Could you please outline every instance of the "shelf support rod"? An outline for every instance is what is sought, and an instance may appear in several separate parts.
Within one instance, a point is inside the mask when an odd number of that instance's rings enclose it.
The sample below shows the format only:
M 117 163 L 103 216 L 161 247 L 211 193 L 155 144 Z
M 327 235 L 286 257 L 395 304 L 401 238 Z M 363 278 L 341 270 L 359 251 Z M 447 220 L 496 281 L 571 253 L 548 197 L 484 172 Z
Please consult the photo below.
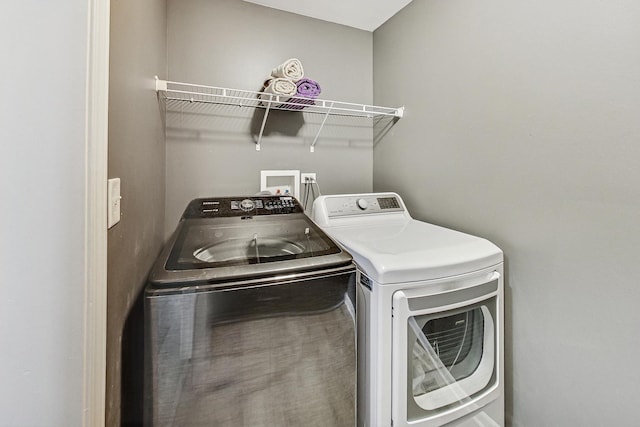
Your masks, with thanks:
M 331 102 L 326 113 L 318 131 L 310 147 L 310 151 L 312 154 L 315 150 L 315 145 L 321 132 L 330 113 L 333 108 L 335 102 Z
M 261 143 L 261 141 L 266 123 L 269 112 L 273 99 L 273 95 L 270 95 L 270 99 L 267 103 L 266 108 L 262 122 L 259 135 L 256 144 L 256 151 L 260 151 Z

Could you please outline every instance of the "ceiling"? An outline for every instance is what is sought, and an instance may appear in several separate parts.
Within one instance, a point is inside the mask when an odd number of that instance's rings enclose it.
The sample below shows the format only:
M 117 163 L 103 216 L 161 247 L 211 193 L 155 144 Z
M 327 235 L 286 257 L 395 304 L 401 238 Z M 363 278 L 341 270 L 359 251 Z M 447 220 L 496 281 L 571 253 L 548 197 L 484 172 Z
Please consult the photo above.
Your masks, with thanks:
M 293 13 L 369 31 L 373 31 L 413 0 L 292 0 L 243 0 L 248 2 Z

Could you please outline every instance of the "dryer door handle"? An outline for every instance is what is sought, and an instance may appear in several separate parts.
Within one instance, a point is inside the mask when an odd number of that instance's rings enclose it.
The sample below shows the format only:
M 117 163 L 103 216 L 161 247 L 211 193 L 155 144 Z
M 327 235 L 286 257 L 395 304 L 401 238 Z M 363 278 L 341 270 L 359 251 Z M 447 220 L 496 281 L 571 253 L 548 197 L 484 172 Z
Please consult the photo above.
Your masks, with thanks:
M 500 272 L 494 271 L 488 278 L 485 276 L 484 280 L 469 283 L 465 283 L 461 286 L 439 293 L 432 293 L 428 295 L 423 295 L 417 294 L 411 291 L 402 291 L 410 313 L 414 314 L 418 313 L 423 314 L 434 311 L 440 311 L 444 308 L 450 309 L 470 304 L 487 299 L 499 294 L 501 287 L 500 279 L 501 277 Z

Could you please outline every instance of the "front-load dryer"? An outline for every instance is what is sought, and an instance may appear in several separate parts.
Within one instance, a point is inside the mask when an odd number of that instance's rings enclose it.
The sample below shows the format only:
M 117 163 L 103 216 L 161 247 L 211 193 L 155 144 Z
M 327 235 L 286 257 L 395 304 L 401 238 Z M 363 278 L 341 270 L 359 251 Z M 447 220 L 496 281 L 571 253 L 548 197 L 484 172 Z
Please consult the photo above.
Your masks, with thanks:
M 488 240 L 412 219 L 400 195 L 393 193 L 320 196 L 313 204 L 313 217 L 315 222 L 349 251 L 357 264 L 358 338 L 358 423 L 361 427 L 504 426 L 503 313 L 503 255 L 500 249 Z

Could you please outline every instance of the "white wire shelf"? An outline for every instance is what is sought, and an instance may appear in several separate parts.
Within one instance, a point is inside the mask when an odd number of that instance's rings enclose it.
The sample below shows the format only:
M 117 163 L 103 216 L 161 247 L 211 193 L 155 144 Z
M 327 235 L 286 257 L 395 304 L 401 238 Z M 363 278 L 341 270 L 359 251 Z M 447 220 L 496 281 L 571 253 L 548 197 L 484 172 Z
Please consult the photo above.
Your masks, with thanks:
M 367 118 L 386 117 L 397 120 L 403 117 L 404 107 L 395 108 L 319 99 L 314 99 L 312 104 L 306 104 L 310 100 L 303 98 L 278 96 L 261 92 L 201 85 L 163 80 L 156 78 L 156 90 L 166 101 L 192 103 L 199 103 L 225 105 L 265 109 L 262 125 L 256 143 L 256 150 L 259 151 L 265 125 L 270 110 L 301 111 L 308 113 L 325 115 L 309 150 L 314 153 L 314 148 L 326 120 L 330 116 L 362 117 Z

